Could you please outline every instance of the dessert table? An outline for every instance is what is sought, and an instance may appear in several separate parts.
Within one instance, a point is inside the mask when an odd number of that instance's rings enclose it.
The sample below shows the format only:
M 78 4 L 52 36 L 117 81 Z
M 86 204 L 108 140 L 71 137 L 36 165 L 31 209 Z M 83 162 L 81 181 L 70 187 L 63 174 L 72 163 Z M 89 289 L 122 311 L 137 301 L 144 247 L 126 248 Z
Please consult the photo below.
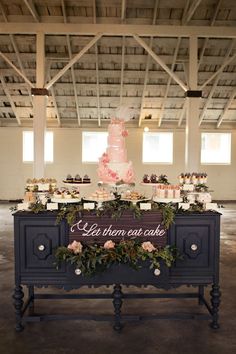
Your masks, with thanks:
M 162 318 L 207 319 L 211 321 L 211 327 L 215 329 L 219 328 L 218 315 L 220 301 L 219 278 L 219 251 L 220 229 L 220 214 L 216 212 L 190 213 L 176 213 L 174 222 L 166 232 L 161 222 L 163 216 L 157 211 L 144 211 L 140 219 L 135 219 L 133 215 L 127 211 L 117 220 L 106 217 L 99 217 L 93 212 L 85 212 L 77 217 L 75 222 L 71 227 L 64 219 L 56 223 L 58 212 L 50 211 L 36 214 L 25 211 L 19 211 L 14 214 L 15 279 L 14 300 L 16 323 L 16 331 L 21 331 L 24 327 L 24 323 L 35 321 L 78 319 L 106 320 L 113 321 L 115 330 L 121 330 L 124 321 L 156 318 Z M 156 274 L 146 264 L 140 270 L 135 270 L 125 265 L 115 265 L 103 273 L 99 273 L 89 277 L 78 274 L 74 266 L 65 262 L 60 262 L 57 270 L 55 263 L 55 249 L 61 246 L 66 246 L 74 240 L 93 243 L 111 239 L 116 241 L 122 238 L 137 236 L 144 240 L 148 238 L 160 247 L 167 245 L 175 246 L 182 256 L 169 268 L 162 262 L 160 268 L 160 274 Z M 121 314 L 122 301 L 139 298 L 145 300 L 153 298 L 189 298 L 196 299 L 199 305 L 205 305 L 206 311 L 198 313 L 185 314 L 181 313 L 142 315 L 131 315 Z M 55 315 L 37 313 L 37 302 L 43 299 L 71 299 L 73 309 L 73 302 L 82 299 L 111 299 L 114 307 L 114 316 L 106 315 L 99 316 L 94 313 L 80 314 L 72 312 L 68 315 L 60 314 Z M 37 288 L 50 286 L 65 289 L 66 293 L 38 293 Z M 194 292 L 181 291 L 177 293 L 172 290 L 183 285 L 194 286 Z M 124 292 L 129 284 L 139 288 L 139 292 Z M 143 286 L 153 285 L 157 290 L 151 292 L 143 291 Z M 103 285 L 115 287 L 111 293 L 101 291 Z M 206 300 L 204 292 L 208 289 L 211 285 L 210 296 L 210 303 Z M 86 294 L 78 290 L 83 286 L 87 286 L 91 289 Z M 100 291 L 95 293 L 92 287 L 98 287 Z M 73 289 L 78 289 L 77 293 L 68 293 Z M 166 290 L 159 293 L 158 289 Z M 25 292 L 27 296 L 23 302 Z

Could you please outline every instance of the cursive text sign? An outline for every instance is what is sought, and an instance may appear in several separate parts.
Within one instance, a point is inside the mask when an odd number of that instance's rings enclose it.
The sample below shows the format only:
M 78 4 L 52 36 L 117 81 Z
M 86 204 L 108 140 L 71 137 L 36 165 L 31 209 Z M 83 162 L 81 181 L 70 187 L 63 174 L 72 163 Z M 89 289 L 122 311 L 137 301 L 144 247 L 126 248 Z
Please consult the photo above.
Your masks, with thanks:
M 159 246 L 164 246 L 166 243 L 166 231 L 162 224 L 162 215 L 158 212 L 146 211 L 141 218 L 135 219 L 131 213 L 125 213 L 118 221 L 108 217 L 97 217 L 96 215 L 86 214 L 82 217 L 78 218 L 74 224 L 70 227 L 69 240 L 71 243 L 73 240 L 86 242 L 87 243 L 103 243 L 107 240 L 119 241 L 123 239 L 136 238 L 146 241 L 148 240 Z

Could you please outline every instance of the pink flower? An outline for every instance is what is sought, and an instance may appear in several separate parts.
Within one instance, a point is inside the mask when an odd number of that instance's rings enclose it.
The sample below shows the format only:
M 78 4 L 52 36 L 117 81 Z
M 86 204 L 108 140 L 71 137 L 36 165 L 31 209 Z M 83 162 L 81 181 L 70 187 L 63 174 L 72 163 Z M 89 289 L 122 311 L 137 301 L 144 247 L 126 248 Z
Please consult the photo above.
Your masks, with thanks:
M 81 253 L 82 251 L 83 246 L 82 245 L 81 243 L 74 240 L 72 243 L 67 246 L 68 249 L 72 251 L 76 254 Z
M 109 163 L 110 160 L 107 153 L 103 153 L 102 158 L 101 156 L 101 161 L 104 165 L 105 164 Z
M 109 240 L 105 242 L 103 247 L 106 249 L 113 249 L 115 247 L 115 243 L 111 240 Z
M 130 166 L 126 173 L 126 174 L 123 179 L 124 179 L 125 184 L 126 183 L 130 183 L 134 182 L 135 178 L 134 173 L 132 166 Z
M 147 242 L 143 242 L 141 245 L 141 246 L 143 249 L 144 250 L 150 252 L 152 252 L 156 250 L 156 249 L 153 244 L 149 241 L 145 241 Z

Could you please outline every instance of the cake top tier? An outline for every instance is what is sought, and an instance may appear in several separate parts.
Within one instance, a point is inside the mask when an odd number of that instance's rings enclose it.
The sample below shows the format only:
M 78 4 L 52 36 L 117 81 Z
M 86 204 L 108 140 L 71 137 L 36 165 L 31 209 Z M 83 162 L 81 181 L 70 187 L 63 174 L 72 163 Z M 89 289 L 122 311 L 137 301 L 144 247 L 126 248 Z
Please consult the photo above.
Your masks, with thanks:
M 112 119 L 111 122 L 108 127 L 108 131 L 109 135 L 115 136 L 119 136 L 126 137 L 128 134 L 127 130 L 125 128 L 124 121 L 117 119 Z

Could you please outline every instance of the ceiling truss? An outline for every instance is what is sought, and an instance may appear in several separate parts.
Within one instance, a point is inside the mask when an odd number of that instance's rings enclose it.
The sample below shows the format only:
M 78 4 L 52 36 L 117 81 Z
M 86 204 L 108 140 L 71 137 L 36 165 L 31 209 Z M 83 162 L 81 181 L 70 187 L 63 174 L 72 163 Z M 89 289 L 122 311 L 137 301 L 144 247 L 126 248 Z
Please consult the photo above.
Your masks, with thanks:
M 222 128 L 236 124 L 236 99 L 235 95 L 236 77 L 236 4 L 234 0 L 178 0 L 167 2 L 156 0 L 139 0 L 135 2 L 130 0 L 90 0 L 86 1 L 58 0 L 54 3 L 46 0 L 0 0 L 0 126 L 11 124 L 26 125 L 32 124 L 32 105 L 31 88 L 36 88 L 36 49 L 35 44 L 37 34 L 45 34 L 45 59 L 47 70 L 45 88 L 50 90 L 47 109 L 48 123 L 57 126 L 93 126 L 102 127 L 114 113 L 115 109 L 121 105 L 128 106 L 133 113 L 132 125 L 141 126 L 144 122 L 155 127 L 181 127 L 184 121 L 186 108 L 185 91 L 189 89 L 189 40 L 191 36 L 198 38 L 198 88 L 204 92 L 200 107 L 199 125 L 210 125 L 215 128 Z

